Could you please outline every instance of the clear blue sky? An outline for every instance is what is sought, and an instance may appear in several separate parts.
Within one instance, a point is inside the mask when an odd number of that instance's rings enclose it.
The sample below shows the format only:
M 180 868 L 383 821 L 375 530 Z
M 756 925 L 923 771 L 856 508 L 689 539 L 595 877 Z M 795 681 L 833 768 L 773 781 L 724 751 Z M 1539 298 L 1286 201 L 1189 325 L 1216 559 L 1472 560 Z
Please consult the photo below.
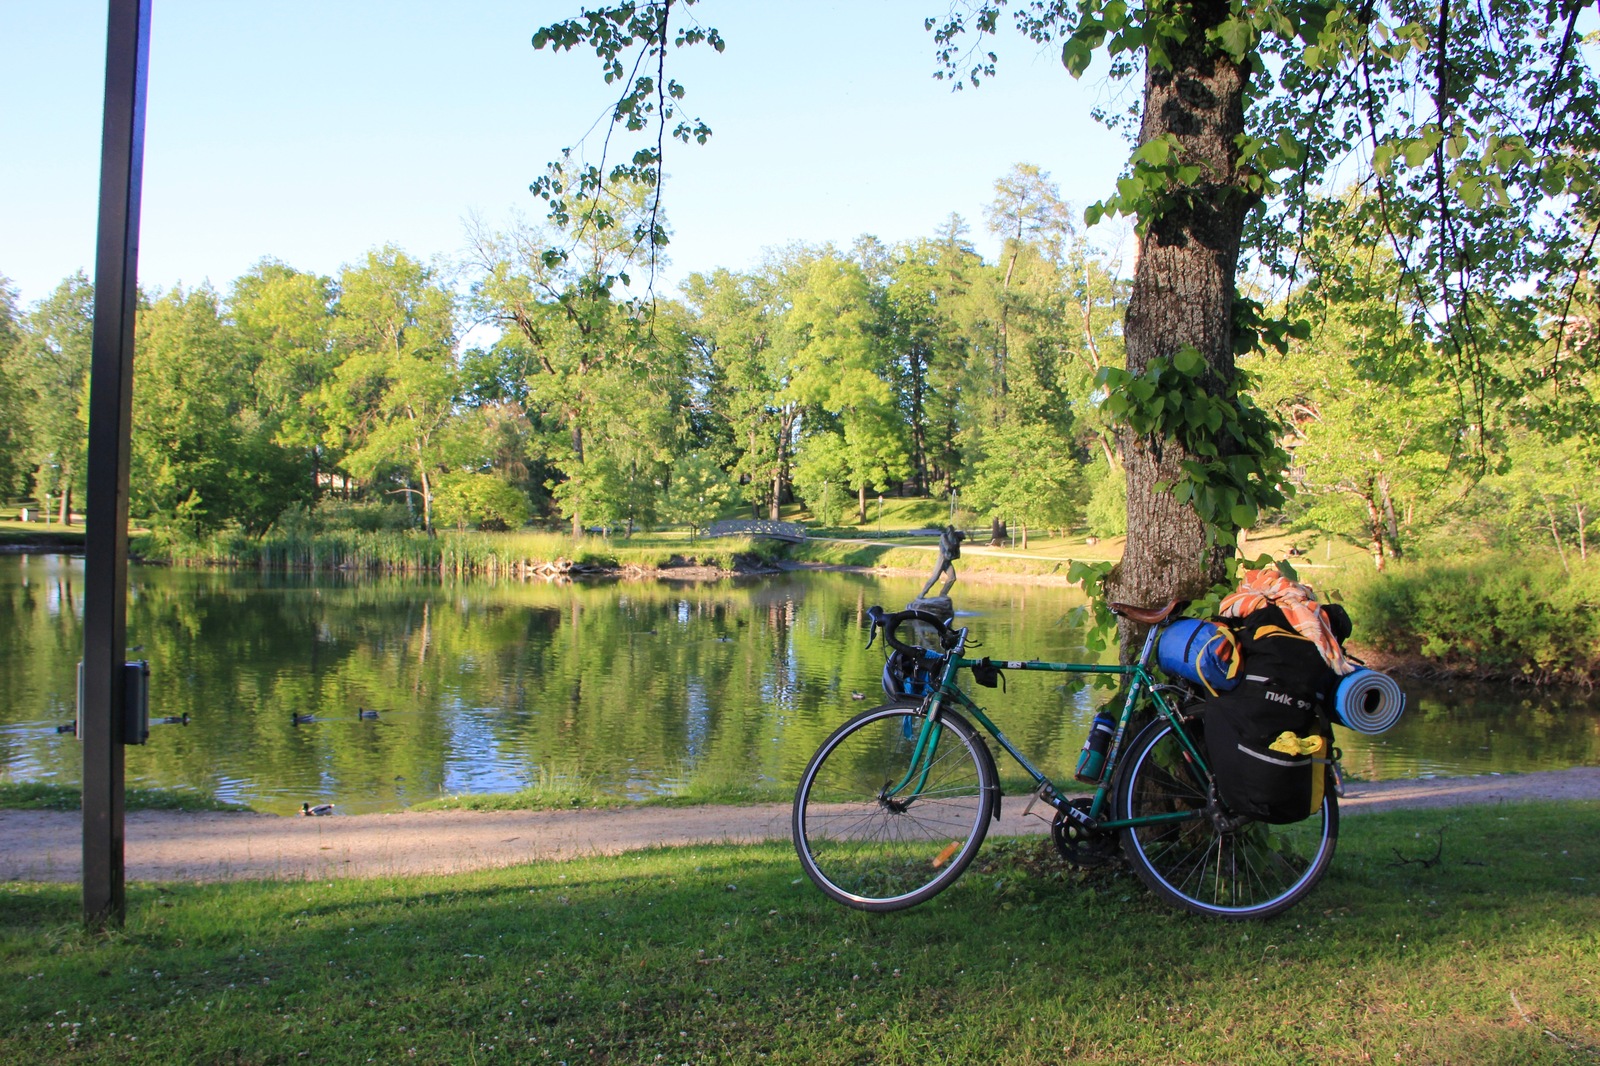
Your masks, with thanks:
M 580 139 L 606 105 L 592 57 L 554 57 L 529 46 L 535 27 L 578 10 L 576 0 L 459 0 L 455 3 L 355 0 L 154 0 L 140 279 L 150 289 L 209 280 L 220 289 L 266 255 L 325 274 L 390 240 L 420 258 L 459 253 L 468 212 L 502 223 L 514 212 L 543 217 L 526 186 L 561 149 Z M 691 271 L 754 265 L 763 249 L 796 240 L 849 242 L 864 232 L 889 242 L 931 234 L 952 211 L 964 215 L 981 250 L 994 254 L 981 214 L 996 179 L 1017 161 L 1045 167 L 1077 208 L 1110 192 L 1128 149 L 1088 117 L 1111 90 L 1092 75 L 1075 84 L 1056 58 L 1009 31 L 1000 38 L 1001 76 L 981 89 L 954 94 L 933 78 L 933 43 L 921 19 L 945 12 L 945 0 L 704 0 L 690 12 L 729 40 L 724 55 L 681 53 L 687 112 L 705 119 L 716 133 L 707 147 L 676 147 L 668 156 L 667 208 L 674 233 L 667 288 Z M 104 0 L 0 0 L 0 266 L 30 304 L 76 268 L 92 274 L 106 13 Z

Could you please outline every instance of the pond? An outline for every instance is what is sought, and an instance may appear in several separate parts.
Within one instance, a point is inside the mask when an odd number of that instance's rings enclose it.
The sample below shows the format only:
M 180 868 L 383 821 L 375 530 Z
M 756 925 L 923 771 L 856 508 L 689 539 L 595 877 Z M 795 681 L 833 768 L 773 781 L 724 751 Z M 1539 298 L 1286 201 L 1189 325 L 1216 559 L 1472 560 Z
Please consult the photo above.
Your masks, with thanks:
M 127 749 L 129 786 L 189 789 L 270 811 L 293 812 L 304 802 L 331 802 L 347 813 L 398 809 L 425 799 L 575 783 L 606 796 L 715 795 L 752 786 L 787 789 L 820 741 L 842 720 L 880 699 L 881 646 L 866 650 L 866 607 L 904 605 L 921 582 L 837 572 L 689 583 L 615 580 L 565 584 L 175 570 L 134 566 L 130 576 L 129 645 L 152 664 L 151 717 L 189 715 L 188 725 L 153 725 L 148 745 Z M 1397 729 L 1375 739 L 1340 731 L 1347 771 L 1368 779 L 1544 769 L 1600 763 L 1600 714 L 1583 698 L 1488 686 L 1408 687 L 1412 705 Z M 75 664 L 81 655 L 82 559 L 25 554 L 0 557 L 0 779 L 78 784 L 81 754 L 75 738 L 56 729 L 74 718 Z M 956 599 L 984 655 L 1081 660 L 1086 654 L 1069 614 L 1083 599 L 1072 589 L 962 581 Z M 1047 773 L 1065 782 L 1102 691 L 1067 692 L 1052 675 L 1009 675 L 1007 691 L 981 692 L 995 720 Z

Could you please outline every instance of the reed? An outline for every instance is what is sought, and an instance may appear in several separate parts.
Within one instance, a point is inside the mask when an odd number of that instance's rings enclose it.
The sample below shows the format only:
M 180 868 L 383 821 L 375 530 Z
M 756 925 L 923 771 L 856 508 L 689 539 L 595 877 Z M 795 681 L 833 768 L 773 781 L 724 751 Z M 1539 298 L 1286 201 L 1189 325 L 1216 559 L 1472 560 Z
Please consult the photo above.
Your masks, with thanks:
M 571 566 L 592 571 L 695 565 L 730 571 L 751 560 L 770 561 L 782 550 L 773 543 L 741 538 L 690 541 L 687 537 L 645 536 L 634 538 L 572 537 L 554 533 L 524 532 L 503 533 L 445 532 L 431 537 L 416 531 L 342 530 L 311 533 L 299 531 L 273 532 L 259 538 L 232 530 L 201 541 L 180 541 L 146 534 L 135 539 L 131 547 L 138 558 L 184 567 L 236 567 L 269 570 L 354 570 L 515 577 L 535 576 Z

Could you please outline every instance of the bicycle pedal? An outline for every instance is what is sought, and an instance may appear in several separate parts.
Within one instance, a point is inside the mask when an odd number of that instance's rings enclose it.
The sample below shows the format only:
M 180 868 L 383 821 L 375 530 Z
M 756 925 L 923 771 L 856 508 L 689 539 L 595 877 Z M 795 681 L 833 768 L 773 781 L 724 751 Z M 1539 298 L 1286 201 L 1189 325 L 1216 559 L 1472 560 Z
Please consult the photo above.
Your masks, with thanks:
M 1032 810 L 1035 804 L 1042 799 L 1054 809 L 1055 805 L 1051 796 L 1052 790 L 1047 786 L 1042 786 L 1032 794 L 1022 813 L 1021 817 L 1026 818 Z M 1045 817 L 1041 814 L 1041 820 Z

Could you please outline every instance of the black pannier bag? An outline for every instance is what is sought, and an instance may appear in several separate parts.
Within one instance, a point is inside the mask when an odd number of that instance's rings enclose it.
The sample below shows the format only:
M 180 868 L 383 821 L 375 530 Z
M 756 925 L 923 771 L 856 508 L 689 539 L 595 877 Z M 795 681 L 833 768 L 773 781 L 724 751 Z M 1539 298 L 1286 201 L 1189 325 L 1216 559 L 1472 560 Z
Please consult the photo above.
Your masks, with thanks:
M 1232 623 L 1242 651 L 1242 682 L 1236 689 L 1206 701 L 1203 719 L 1206 751 L 1222 800 L 1232 812 L 1271 823 L 1286 824 L 1307 818 L 1322 805 L 1333 740 L 1326 708 L 1339 680 L 1312 642 L 1296 633 L 1279 608 L 1271 605 Z

